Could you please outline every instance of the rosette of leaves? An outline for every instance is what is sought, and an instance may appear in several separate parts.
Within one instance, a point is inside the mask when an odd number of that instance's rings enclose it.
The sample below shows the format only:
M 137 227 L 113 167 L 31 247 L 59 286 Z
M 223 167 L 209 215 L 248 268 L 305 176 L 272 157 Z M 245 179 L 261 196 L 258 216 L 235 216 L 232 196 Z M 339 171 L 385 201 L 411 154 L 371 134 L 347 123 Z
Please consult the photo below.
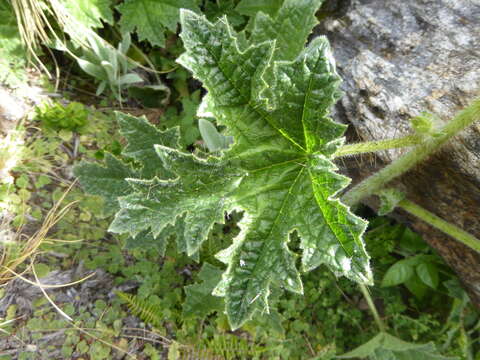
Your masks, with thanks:
M 214 224 L 223 222 L 225 214 L 237 210 L 243 211 L 243 218 L 239 224 L 241 230 L 231 246 L 216 255 L 228 266 L 213 294 L 225 297 L 226 312 L 233 329 L 238 328 L 257 311 L 267 311 L 270 286 L 274 283 L 296 293 L 303 293 L 303 288 L 296 260 L 300 256 L 301 271 L 309 271 L 324 263 L 336 274 L 367 284 L 372 282 L 369 259 L 361 239 L 367 223 L 352 213 L 336 195 L 349 184 L 349 179 L 337 173 L 331 157 L 342 143 L 345 126 L 334 122 L 328 116 L 330 108 L 339 97 L 338 85 L 340 81 L 327 40 L 323 37 L 316 38 L 305 48 L 307 37 L 316 23 L 314 15 L 321 2 L 317 0 L 286 0 L 274 18 L 262 13 L 257 14 L 251 35 L 235 32 L 225 17 L 212 24 L 205 17 L 186 10 L 181 11 L 182 37 L 186 51 L 178 61 L 203 83 L 208 92 L 201 107 L 208 110 L 234 140 L 233 146 L 220 153 L 208 154 L 183 152 L 176 147 L 178 130 L 158 131 L 141 119 L 119 115 L 122 131 L 129 143 L 123 154 L 133 158 L 142 166 L 131 168 L 112 157 L 107 157 L 107 169 L 91 164 L 80 164 L 75 171 L 87 191 L 104 196 L 116 214 L 109 231 L 143 239 L 145 235 L 162 243 L 174 232 L 181 250 L 195 255 Z M 300 239 L 301 255 L 290 250 L 288 244 L 294 231 Z
M 94 33 L 88 33 L 85 35 L 88 46 L 82 43 L 82 57 L 75 57 L 81 69 L 96 79 L 99 83 L 97 88 L 96 95 L 100 95 L 106 90 L 107 86 L 118 101 L 121 101 L 121 96 L 122 90 L 133 84 L 144 82 L 142 78 L 132 70 L 137 67 L 135 63 L 128 59 L 127 54 L 131 44 L 131 38 L 128 33 L 123 35 L 123 38 L 116 49 Z
M 55 102 L 51 104 L 43 104 L 35 109 L 36 114 L 35 118 L 39 121 L 46 127 L 54 130 L 58 130 L 81 131 L 88 123 L 88 118 L 89 114 L 88 111 L 83 104 L 76 102 L 71 102 L 65 106 L 58 102 Z

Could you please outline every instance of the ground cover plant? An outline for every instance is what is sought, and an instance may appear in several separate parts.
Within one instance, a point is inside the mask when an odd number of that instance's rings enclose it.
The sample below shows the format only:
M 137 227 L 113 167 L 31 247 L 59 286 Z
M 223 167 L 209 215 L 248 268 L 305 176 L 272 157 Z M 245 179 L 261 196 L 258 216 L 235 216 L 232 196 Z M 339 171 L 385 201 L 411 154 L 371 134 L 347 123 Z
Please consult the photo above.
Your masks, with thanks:
M 334 122 L 328 112 L 341 95 L 333 54 L 325 37 L 308 38 L 317 21 L 321 1 L 187 1 L 176 4 L 131 0 L 117 3 L 115 17 L 111 7 L 92 3 L 85 9 L 67 1 L 67 8 L 85 31 L 105 26 L 102 32 L 85 35 L 67 23 L 54 25 L 57 35 L 62 27 L 72 43 L 68 46 L 50 45 L 69 57 L 76 83 L 69 81 L 64 89 L 71 93 L 78 86 L 105 97 L 92 97 L 99 110 L 81 104 L 81 97 L 64 102 L 45 102 L 27 122 L 27 148 L 18 165 L 8 170 L 10 181 L 2 187 L 16 228 L 33 221 L 39 224 L 77 175 L 88 197 L 77 188 L 70 189 L 63 202 L 73 202 L 51 230 L 38 255 L 28 254 L 36 265 L 20 264 L 18 271 L 32 271 L 36 279 L 57 271 L 101 270 L 96 286 L 88 277 L 74 301 L 66 290 L 50 290 L 56 309 L 39 293 L 26 318 L 7 292 L 3 292 L 4 332 L 19 338 L 17 358 L 36 359 L 34 347 L 51 350 L 50 358 L 183 358 L 290 358 L 295 359 L 376 358 L 475 359 L 478 354 L 479 319 L 452 272 L 418 236 L 403 226 L 363 208 L 351 210 L 365 195 L 377 194 L 382 201 L 380 214 L 388 214 L 398 205 L 478 251 L 478 239 L 408 201 L 401 192 L 383 185 L 408 170 L 478 118 L 478 100 L 442 128 L 434 127 L 434 118 L 427 114 L 412 119 L 413 136 L 371 143 L 345 144 L 345 125 Z M 345 156 L 406 145 L 413 150 L 361 184 L 345 192 L 350 180 L 338 171 L 335 161 Z M 145 18 L 145 12 L 158 14 L 158 32 Z M 62 346 L 43 334 L 47 331 L 61 335 Z M 131 329 L 145 326 L 152 331 L 147 337 Z M 118 42 L 118 48 L 103 42 L 99 34 Z M 100 88 L 85 77 L 88 73 L 100 83 Z M 180 22 L 180 38 L 175 34 Z M 127 75 L 132 81 L 118 80 Z M 376 283 L 382 287 L 365 288 Z

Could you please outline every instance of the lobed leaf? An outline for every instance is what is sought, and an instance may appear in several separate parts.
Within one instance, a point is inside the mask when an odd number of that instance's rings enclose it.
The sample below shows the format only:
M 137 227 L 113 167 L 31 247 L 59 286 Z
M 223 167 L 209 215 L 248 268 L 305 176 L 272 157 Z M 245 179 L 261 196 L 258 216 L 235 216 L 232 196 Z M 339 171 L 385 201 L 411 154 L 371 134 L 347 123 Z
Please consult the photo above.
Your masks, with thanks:
M 155 145 L 164 144 L 175 147 L 179 139 L 179 132 L 177 127 L 162 132 L 158 130 L 145 119 L 136 117 L 126 114 L 116 113 L 121 133 L 126 139 L 128 143 L 121 155 L 135 160 L 139 166 L 133 167 L 124 163 L 110 154 L 106 154 L 104 167 L 97 164 L 82 162 L 76 165 L 74 171 L 85 191 L 92 194 L 102 196 L 105 200 L 105 211 L 106 215 L 118 213 L 120 209 L 119 201 L 122 197 L 123 203 L 127 203 L 130 198 L 135 192 L 135 187 L 131 186 L 129 179 L 140 179 L 151 178 L 168 180 L 174 178 L 175 174 L 166 169 L 155 149 Z M 162 255 L 165 251 L 168 239 L 175 235 L 179 252 L 187 252 L 187 244 L 184 236 L 185 230 L 185 216 L 179 216 L 173 223 L 169 223 L 154 234 L 149 226 L 134 226 L 128 231 L 124 231 L 132 236 L 127 239 L 127 248 L 154 246 Z M 198 261 L 198 252 L 192 251 L 191 256 Z
M 155 145 L 156 150 L 165 168 L 178 176 L 175 180 L 161 180 L 156 177 L 151 180 L 133 179 L 127 179 L 135 191 L 129 195 L 119 198 L 121 210 L 117 213 L 109 229 L 113 233 L 128 233 L 134 237 L 146 230 L 151 230 L 155 239 L 169 225 L 175 225 L 177 218 L 185 214 L 184 236 L 186 240 L 186 248 L 188 255 L 195 254 L 207 235 L 214 223 L 223 223 L 225 214 L 230 205 L 226 194 L 236 187 L 241 176 L 240 170 L 225 161 L 211 157 L 205 160 L 192 155 L 160 145 Z
M 246 173 L 239 185 L 230 195 L 234 205 L 245 212 L 245 218 L 241 223 L 242 231 L 230 247 L 218 255 L 229 266 L 215 293 L 225 296 L 227 313 L 232 327 L 237 328 L 257 309 L 266 310 L 270 283 L 274 281 L 294 292 L 302 292 L 301 280 L 295 265 L 296 256 L 288 248 L 289 234 L 296 230 L 301 235 L 302 261 L 305 270 L 310 270 L 324 263 L 337 273 L 365 283 L 372 282 L 367 258 L 361 238 L 367 223 L 354 215 L 334 196 L 348 184 L 348 179 L 335 173 L 336 168 L 329 158 L 342 143 L 345 127 L 328 119 L 328 110 L 338 97 L 339 78 L 336 74 L 328 45 L 324 38 L 315 39 L 293 62 L 272 61 L 274 42 L 253 43 L 250 47 L 240 49 L 234 32 L 225 18 L 213 24 L 200 16 L 188 11 L 181 11 L 182 37 L 187 52 L 178 61 L 193 72 L 194 76 L 203 82 L 208 91 L 208 109 L 235 139 L 234 145 L 224 154 L 224 158 L 236 162 Z M 266 84 L 263 75 L 270 70 L 275 77 L 267 76 L 271 84 Z
M 92 163 L 82 162 L 76 165 L 74 171 L 75 176 L 77 176 L 85 191 L 91 194 L 101 196 L 105 199 L 105 213 L 108 215 L 115 213 L 120 209 L 118 202 L 118 198 L 130 193 L 131 189 L 126 179 L 137 176 L 137 173 L 132 168 L 110 154 L 108 152 L 105 156 L 105 167 Z
M 198 254 L 198 250 L 214 223 L 223 221 L 225 213 L 240 209 L 245 214 L 239 225 L 241 230 L 231 246 L 217 255 L 228 266 L 214 292 L 225 297 L 226 311 L 232 328 L 238 328 L 257 311 L 267 311 L 270 286 L 274 282 L 291 291 L 302 293 L 303 287 L 296 263 L 299 256 L 287 246 L 294 231 L 300 236 L 302 270 L 309 271 L 324 263 L 335 273 L 362 283 L 372 283 L 372 277 L 362 238 L 367 222 L 354 215 L 336 196 L 348 185 L 349 179 L 337 173 L 331 156 L 343 142 L 344 125 L 337 124 L 328 117 L 329 109 L 339 97 L 338 87 L 340 80 L 326 38 L 317 38 L 302 50 L 306 37 L 315 23 L 314 14 L 321 1 L 316 0 L 301 0 L 297 8 L 292 0 L 286 0 L 273 20 L 261 14 L 256 29 L 271 27 L 272 40 L 256 35 L 236 34 L 225 17 L 213 23 L 189 10 L 181 10 L 182 37 L 186 52 L 177 60 L 203 83 L 208 92 L 200 109 L 226 128 L 226 134 L 233 137 L 234 143 L 217 157 L 200 153 L 192 154 L 178 150 L 175 133 L 158 131 L 140 119 L 118 115 L 122 131 L 129 144 L 124 153 L 143 166 L 127 182 L 131 192 L 118 198 L 119 210 L 109 230 L 118 233 L 128 233 L 133 237 L 150 232 L 153 238 L 160 238 L 164 232 L 174 231 L 182 248 L 189 254 Z M 298 19 L 300 8 L 307 19 L 294 34 L 299 44 L 282 44 L 282 25 L 288 25 L 287 19 Z
M 122 154 L 135 160 L 142 165 L 141 178 L 146 179 L 150 179 L 155 176 L 164 179 L 172 178 L 174 175 L 164 168 L 163 164 L 156 152 L 154 146 L 157 145 L 164 145 L 173 148 L 177 147 L 180 135 L 178 128 L 172 128 L 165 131 L 161 131 L 151 124 L 144 118 L 139 118 L 123 113 L 117 112 L 116 117 L 120 127 L 120 133 L 127 141 L 127 145 L 123 151 Z
M 275 60 L 294 60 L 303 49 L 313 28 L 318 22 L 315 14 L 324 0 L 285 0 L 282 7 L 279 10 L 275 11 L 278 1 L 271 1 L 272 10 L 269 17 L 266 13 L 259 12 L 254 19 L 254 25 L 250 39 L 250 43 L 259 43 L 273 39 L 277 40 L 275 55 Z M 243 5 L 240 2 L 239 6 Z

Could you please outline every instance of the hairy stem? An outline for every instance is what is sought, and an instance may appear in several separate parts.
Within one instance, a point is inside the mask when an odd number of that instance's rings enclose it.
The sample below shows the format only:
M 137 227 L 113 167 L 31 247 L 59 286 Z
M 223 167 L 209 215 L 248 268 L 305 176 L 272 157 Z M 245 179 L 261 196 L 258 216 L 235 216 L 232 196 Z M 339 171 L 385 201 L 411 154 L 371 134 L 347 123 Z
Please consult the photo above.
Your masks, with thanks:
M 420 144 L 423 141 L 424 137 L 420 135 L 415 134 L 413 135 L 409 135 L 401 138 L 358 143 L 348 144 L 341 147 L 334 153 L 333 157 L 340 157 L 354 155 L 362 153 L 372 152 L 397 148 L 412 146 Z
M 385 325 L 380 317 L 372 298 L 366 285 L 362 284 L 359 284 L 360 289 L 367 302 L 367 304 L 374 318 L 376 324 L 381 332 L 384 332 L 386 329 Z
M 439 131 L 407 153 L 391 163 L 378 172 L 369 177 L 343 195 L 342 200 L 345 204 L 350 206 L 354 205 L 364 198 L 374 193 L 384 187 L 387 183 L 411 169 L 415 165 L 429 156 L 462 130 L 469 126 L 476 121 L 480 119 L 480 99 L 476 99 L 470 106 L 463 110 L 444 126 Z
M 480 240 L 468 233 L 454 225 L 440 218 L 434 214 L 425 209 L 418 205 L 408 200 L 404 199 L 396 205 L 409 213 L 415 216 L 441 231 L 451 236 L 465 245 L 473 249 L 478 252 L 480 252 Z

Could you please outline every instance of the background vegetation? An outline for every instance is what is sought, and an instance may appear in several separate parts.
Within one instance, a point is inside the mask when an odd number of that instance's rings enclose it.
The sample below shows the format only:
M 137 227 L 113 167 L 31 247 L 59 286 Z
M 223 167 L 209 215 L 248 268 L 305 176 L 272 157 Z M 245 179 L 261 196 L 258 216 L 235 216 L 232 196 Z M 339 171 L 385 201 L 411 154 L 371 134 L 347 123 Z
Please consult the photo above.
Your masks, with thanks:
M 250 20 L 259 10 L 273 15 L 284 1 L 211 0 L 152 1 L 148 0 L 16 1 L 0 1 L 0 19 L 9 19 L 0 25 L 0 81 L 14 93 L 27 83 L 41 85 L 47 95 L 16 126 L 3 136 L 0 146 L 0 329 L 0 359 L 176 359 L 188 357 L 207 359 L 332 359 L 368 341 L 378 332 L 366 304 L 354 283 L 344 278 L 337 278 L 323 266 L 304 276 L 305 296 L 273 289 L 271 313 L 259 316 L 234 332 L 230 331 L 223 309 L 223 300 L 209 295 L 224 268 L 212 255 L 229 245 L 238 231 L 239 213 L 232 216 L 225 225 L 217 225 L 200 252 L 200 262 L 179 254 L 169 246 L 162 258 L 152 246 L 109 234 L 107 230 L 111 218 L 100 198 L 85 195 L 74 182 L 72 166 L 80 160 L 103 160 L 106 152 L 119 156 L 125 143 L 119 134 L 112 111 L 121 110 L 137 116 L 144 115 L 160 129 L 180 125 L 183 148 L 189 150 L 204 146 L 198 128 L 196 113 L 202 94 L 201 85 L 174 61 L 184 51 L 178 35 L 178 9 L 182 7 L 206 14 L 212 20 L 225 14 L 238 30 L 250 26 Z M 372 258 L 376 286 L 371 293 L 390 332 L 407 341 L 422 343 L 434 342 L 441 355 L 425 355 L 424 359 L 443 359 L 448 356 L 471 360 L 480 359 L 480 319 L 453 273 L 418 235 L 387 217 L 378 217 L 365 208 L 358 213 L 371 221 L 366 237 L 367 249 Z M 333 14 L 324 8 L 316 15 L 319 19 Z M 29 61 L 38 70 L 27 71 Z

